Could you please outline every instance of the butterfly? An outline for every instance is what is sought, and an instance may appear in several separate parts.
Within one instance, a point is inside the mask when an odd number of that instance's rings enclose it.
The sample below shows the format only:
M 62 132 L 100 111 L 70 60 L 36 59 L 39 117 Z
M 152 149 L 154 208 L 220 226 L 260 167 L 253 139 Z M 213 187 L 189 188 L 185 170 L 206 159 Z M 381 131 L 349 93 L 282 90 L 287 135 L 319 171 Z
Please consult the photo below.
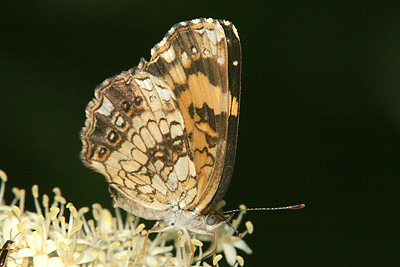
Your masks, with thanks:
M 178 23 L 171 28 L 163 39 L 151 49 L 151 58 L 148 62 L 142 58 L 138 66 L 106 80 L 95 89 L 95 98 L 87 105 L 85 126 L 81 132 L 82 148 L 81 159 L 86 165 L 105 175 L 116 204 L 132 214 L 150 220 L 163 221 L 166 226 L 160 229 L 152 228 L 147 235 L 152 232 L 162 232 L 171 229 L 180 229 L 190 241 L 189 232 L 216 236 L 216 229 L 226 221 L 225 216 L 216 207 L 227 191 L 234 167 L 238 129 L 241 77 L 241 46 L 237 30 L 230 21 L 200 18 Z M 190 250 L 193 257 L 193 247 L 189 241 Z

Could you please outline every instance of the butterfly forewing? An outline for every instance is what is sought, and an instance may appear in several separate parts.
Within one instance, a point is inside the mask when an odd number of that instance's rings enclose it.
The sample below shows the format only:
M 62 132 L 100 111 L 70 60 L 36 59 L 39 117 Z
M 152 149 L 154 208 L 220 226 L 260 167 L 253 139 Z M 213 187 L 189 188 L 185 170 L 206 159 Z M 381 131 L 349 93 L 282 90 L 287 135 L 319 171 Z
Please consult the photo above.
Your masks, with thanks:
M 237 126 L 240 90 L 240 42 L 236 31 L 232 23 L 207 19 L 201 19 L 177 24 L 169 33 L 164 40 L 153 48 L 152 60 L 145 66 L 146 70 L 155 75 L 166 80 L 175 94 L 186 125 L 186 131 L 196 167 L 197 181 L 197 192 L 196 199 L 186 208 L 194 208 L 201 213 L 206 207 L 214 206 L 223 196 L 226 190 L 221 188 L 221 192 L 213 205 L 209 205 L 220 185 L 227 189 L 233 167 L 236 146 Z
M 222 168 L 221 180 L 218 184 L 218 188 L 212 200 L 202 212 L 206 214 L 215 208 L 218 203 L 224 196 L 228 188 L 233 171 L 235 160 L 238 131 L 240 100 L 241 78 L 241 46 L 239 37 L 235 26 L 229 22 L 221 22 L 221 25 L 224 29 L 226 41 L 227 55 L 227 73 L 229 96 L 228 113 L 226 145 L 224 162 L 219 161 L 219 167 Z
M 96 88 L 94 101 L 90 102 L 86 110 L 87 120 L 81 134 L 83 144 L 82 157 L 84 162 L 106 176 L 115 199 L 120 206 L 136 215 L 149 219 L 164 219 L 173 207 L 200 212 L 205 212 L 212 209 L 225 193 L 231 176 L 235 153 L 240 90 L 240 42 L 234 26 L 228 22 L 209 19 L 197 19 L 175 25 L 168 33 L 163 40 L 152 49 L 152 56 L 149 62 L 142 60 L 138 67 L 106 80 Z

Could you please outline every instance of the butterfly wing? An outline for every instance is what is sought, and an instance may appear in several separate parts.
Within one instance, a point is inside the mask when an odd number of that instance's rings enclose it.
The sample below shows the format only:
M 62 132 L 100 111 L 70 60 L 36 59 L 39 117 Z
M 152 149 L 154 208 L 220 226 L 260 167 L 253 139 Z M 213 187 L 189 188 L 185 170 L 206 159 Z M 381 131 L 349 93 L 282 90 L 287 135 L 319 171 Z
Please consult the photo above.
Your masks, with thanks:
M 105 175 L 110 184 L 110 189 L 119 205 L 136 215 L 149 219 L 162 219 L 161 211 L 165 211 L 178 203 L 181 181 L 185 181 L 185 186 L 189 187 L 188 182 L 195 184 L 195 174 L 194 163 L 188 156 L 188 147 L 184 133 L 182 116 L 176 104 L 175 96 L 163 82 L 146 73 L 136 70 L 130 70 L 112 78 L 108 79 L 95 90 L 95 98 L 86 108 L 87 118 L 86 125 L 81 134 L 83 145 L 82 158 L 85 163 Z
M 149 63 L 143 65 L 144 70 L 166 81 L 176 96 L 177 102 L 184 119 L 186 132 L 196 169 L 197 191 L 195 200 L 188 204 L 185 209 L 195 209 L 199 212 L 206 213 L 213 208 L 223 197 L 228 187 L 233 170 L 235 155 L 238 124 L 240 93 L 241 50 L 240 41 L 235 27 L 229 22 L 210 19 L 197 19 L 175 25 L 161 42 L 152 49 L 152 57 Z
M 203 212 L 216 204 L 225 194 L 231 175 L 235 155 L 240 88 L 240 42 L 234 27 L 231 23 L 207 19 L 199 19 L 175 25 L 161 42 L 152 49 L 152 59 L 148 62 L 142 60 L 138 67 L 106 80 L 95 91 L 95 98 L 86 108 L 87 120 L 81 134 L 83 144 L 82 159 L 85 163 L 106 176 L 117 204 L 136 215 L 149 219 L 164 219 L 169 209 L 178 205 L 183 209 Z

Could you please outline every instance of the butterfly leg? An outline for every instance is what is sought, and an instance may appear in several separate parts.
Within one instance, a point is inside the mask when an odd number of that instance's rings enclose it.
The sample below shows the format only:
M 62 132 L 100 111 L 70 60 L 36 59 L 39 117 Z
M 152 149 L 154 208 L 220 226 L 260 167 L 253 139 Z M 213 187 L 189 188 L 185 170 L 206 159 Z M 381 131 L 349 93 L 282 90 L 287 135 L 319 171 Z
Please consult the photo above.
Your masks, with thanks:
M 140 255 L 143 256 L 145 251 L 146 245 L 148 238 L 151 233 L 155 233 L 164 232 L 169 230 L 175 227 L 173 226 L 175 225 L 171 225 L 160 229 L 154 229 L 157 228 L 160 222 L 158 220 L 151 229 L 147 231 L 147 232 L 143 245 L 142 250 Z
M 159 225 L 159 221 L 157 221 L 151 229 L 147 231 L 147 234 L 146 234 L 142 249 L 141 254 L 141 256 L 143 256 L 145 251 L 147 241 L 150 233 L 153 233 L 155 228 Z
M 215 232 L 211 232 L 199 229 L 191 229 L 189 230 L 195 233 L 205 235 L 209 235 L 214 237 L 214 246 L 211 251 L 210 248 L 204 253 L 206 255 L 195 261 L 203 260 L 208 258 L 213 254 L 214 258 L 215 257 L 217 249 L 218 244 L 217 233 Z
M 207 232 L 207 234 L 212 235 L 214 238 L 214 247 L 210 253 L 204 257 L 207 257 L 212 255 L 213 257 L 213 259 L 216 255 L 218 244 L 218 236 L 216 232 Z
M 194 255 L 194 250 L 191 240 L 191 238 L 186 228 L 182 228 L 183 232 L 185 235 L 189 245 L 189 252 L 190 250 L 188 265 L 190 267 L 192 263 Z

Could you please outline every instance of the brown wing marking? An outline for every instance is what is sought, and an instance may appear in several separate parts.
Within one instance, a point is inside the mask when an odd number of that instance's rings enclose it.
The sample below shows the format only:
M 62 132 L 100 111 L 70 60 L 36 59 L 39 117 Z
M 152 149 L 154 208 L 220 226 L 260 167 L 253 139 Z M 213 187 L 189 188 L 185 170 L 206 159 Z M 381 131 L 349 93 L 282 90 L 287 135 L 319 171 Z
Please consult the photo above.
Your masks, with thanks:
M 182 194 L 178 185 L 179 179 L 186 180 L 194 179 L 195 173 L 190 169 L 193 164 L 187 154 L 186 137 L 175 129 L 184 127 L 183 119 L 176 105 L 175 98 L 172 91 L 156 78 L 151 75 L 129 71 L 107 80 L 96 90 L 96 97 L 87 107 L 87 120 L 86 125 L 82 132 L 83 149 L 82 158 L 84 162 L 98 171 L 105 174 L 111 186 L 119 190 L 125 196 L 143 205 L 153 209 L 165 210 L 177 203 Z M 176 175 L 174 168 L 178 161 L 180 165 L 186 165 L 187 172 L 182 171 Z
M 224 169 L 227 152 L 234 156 L 231 148 L 236 146 L 236 136 L 233 140 L 235 144 L 227 146 L 227 141 L 232 127 L 228 125 L 232 114 L 237 114 L 239 98 L 231 94 L 228 69 L 232 59 L 228 52 L 228 41 L 225 30 L 233 31 L 234 26 L 226 22 L 223 27 L 218 21 L 210 19 L 200 19 L 178 24 L 173 27 L 162 41 L 153 48 L 150 62 L 143 62 L 143 70 L 147 71 L 160 78 L 165 79 L 176 95 L 178 104 L 184 120 L 190 148 L 196 168 L 198 192 L 195 200 L 184 208 L 189 209 L 196 208 L 200 213 L 208 206 L 217 192 Z M 237 41 L 234 45 L 239 52 L 235 51 L 240 62 L 240 45 Z

